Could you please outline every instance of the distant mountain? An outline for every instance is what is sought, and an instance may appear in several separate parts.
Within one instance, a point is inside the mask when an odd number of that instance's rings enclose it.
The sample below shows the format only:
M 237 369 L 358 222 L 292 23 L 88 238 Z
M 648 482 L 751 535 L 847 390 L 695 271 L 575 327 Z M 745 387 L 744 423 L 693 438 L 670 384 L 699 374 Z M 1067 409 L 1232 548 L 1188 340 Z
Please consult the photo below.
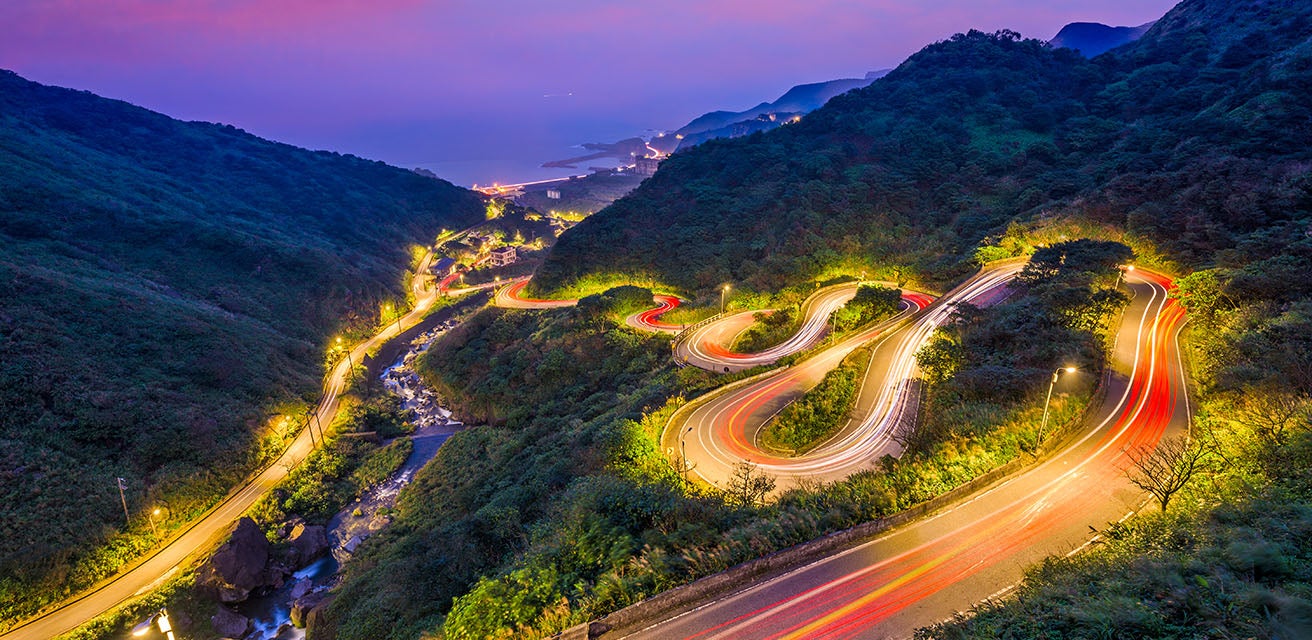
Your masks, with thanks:
M 772 113 L 785 112 L 805 113 L 820 107 L 831 98 L 851 90 L 866 86 L 882 75 L 871 77 L 869 73 L 865 79 L 839 79 L 822 82 L 794 86 L 773 102 L 763 102 L 750 109 L 742 111 L 713 111 L 696 118 L 674 133 L 686 136 L 728 126 L 738 122 L 750 120 Z
M 612 158 L 624 163 L 630 162 L 635 150 L 641 152 L 648 147 L 667 154 L 679 149 L 688 149 L 711 139 L 739 137 L 776 128 L 818 108 L 835 96 L 866 86 L 889 73 L 889 68 L 869 72 L 861 79 L 840 79 L 794 86 L 773 102 L 763 102 L 750 109 L 742 111 L 714 111 L 702 115 L 670 134 L 663 133 L 645 142 L 639 139 L 626 140 L 613 143 L 588 143 L 582 145 L 595 153 L 583 156 L 545 162 L 542 166 L 575 168 L 584 161 Z
M 1119 26 L 1113 27 L 1099 23 L 1077 22 L 1066 25 L 1047 43 L 1054 48 L 1066 48 L 1078 51 L 1086 57 L 1093 57 L 1112 49 L 1135 41 L 1142 37 L 1157 21 L 1153 21 L 1136 27 Z
M 271 416 L 295 412 L 319 394 L 331 337 L 355 325 L 362 332 L 377 324 L 381 302 L 404 300 L 403 272 L 412 265 L 411 246 L 429 243 L 442 228 L 462 227 L 484 218 L 484 198 L 449 183 L 358 157 L 306 150 L 257 138 L 231 126 L 183 121 L 89 93 L 41 85 L 0 69 L 0 408 L 0 610 L 7 616 L 28 613 L 42 604 L 22 594 L 58 596 L 103 572 L 108 556 L 96 556 L 97 565 L 74 568 L 88 548 L 105 543 L 124 523 L 114 478 L 127 477 L 127 505 L 139 526 L 146 503 L 165 504 L 179 517 L 197 514 L 257 464 L 271 445 Z
M 794 86 L 773 102 L 763 102 L 750 109 L 742 111 L 713 111 L 700 116 L 674 132 L 681 140 L 677 148 L 687 148 L 715 138 L 735 137 L 779 126 L 796 116 L 805 114 L 818 108 L 835 96 L 867 86 L 875 80 L 887 74 L 889 69 L 868 72 L 862 79 L 840 79 Z

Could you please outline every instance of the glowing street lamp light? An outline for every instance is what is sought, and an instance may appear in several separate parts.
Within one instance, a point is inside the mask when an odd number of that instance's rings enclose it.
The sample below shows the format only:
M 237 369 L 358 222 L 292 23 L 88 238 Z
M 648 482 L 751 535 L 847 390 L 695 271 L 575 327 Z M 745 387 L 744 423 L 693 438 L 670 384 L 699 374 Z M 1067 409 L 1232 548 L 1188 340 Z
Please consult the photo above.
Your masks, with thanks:
M 1135 268 L 1134 265 L 1125 265 L 1124 267 L 1118 270 L 1117 282 L 1114 288 L 1119 288 L 1120 285 L 1126 274 L 1134 272 Z
M 730 290 L 731 286 L 729 284 L 725 284 L 721 291 L 721 299 L 720 314 L 723 315 L 725 311 L 726 299 L 727 294 Z
M 175 640 L 175 638 L 169 618 L 165 608 L 161 610 L 146 620 L 134 626 L 131 632 L 132 636 L 139 637 L 144 636 L 150 632 L 152 626 L 157 626 L 160 632 L 164 634 L 168 640 Z
M 154 508 L 150 514 L 149 521 L 154 536 L 157 540 L 159 537 L 158 531 L 155 522 L 155 518 L 161 515 L 161 510 L 158 508 Z
M 1043 432 L 1046 426 L 1049 414 L 1049 406 L 1054 386 L 1058 379 L 1061 373 L 1075 373 L 1078 368 L 1071 366 L 1063 367 L 1055 370 L 1052 376 L 1045 401 L 1044 410 L 1040 428 L 1036 438 L 1035 451 L 1041 445 Z
M 395 317 L 395 322 L 398 335 L 401 331 L 401 312 L 397 307 Z M 385 314 L 391 314 L 393 311 L 393 305 L 389 303 L 384 306 Z

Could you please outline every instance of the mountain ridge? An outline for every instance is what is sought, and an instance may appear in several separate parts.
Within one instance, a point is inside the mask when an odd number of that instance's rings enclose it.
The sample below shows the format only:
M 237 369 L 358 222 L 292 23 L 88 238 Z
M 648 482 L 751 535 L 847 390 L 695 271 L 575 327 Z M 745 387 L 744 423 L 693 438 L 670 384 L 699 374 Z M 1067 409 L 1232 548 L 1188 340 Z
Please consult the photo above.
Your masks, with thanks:
M 1076 22 L 1065 25 L 1047 44 L 1055 48 L 1068 48 L 1078 51 L 1086 57 L 1094 57 L 1114 48 L 1124 45 L 1139 39 L 1157 22 L 1151 21 L 1136 27 L 1120 26 L 1115 27 L 1095 22 Z
M 187 122 L 83 91 L 45 86 L 4 70 L 0 75 L 0 407 L 0 576 L 0 614 L 21 616 L 47 599 L 86 585 L 124 560 L 123 512 L 114 478 L 124 477 L 134 526 L 145 526 L 140 513 L 150 504 L 167 503 L 174 518 L 186 519 L 219 497 L 277 446 L 276 415 L 296 412 L 317 398 L 331 336 L 373 328 L 382 302 L 404 303 L 403 273 L 414 259 L 407 246 L 427 244 L 442 229 L 483 219 L 484 199 L 473 192 L 377 162 L 266 141 L 227 125 Z

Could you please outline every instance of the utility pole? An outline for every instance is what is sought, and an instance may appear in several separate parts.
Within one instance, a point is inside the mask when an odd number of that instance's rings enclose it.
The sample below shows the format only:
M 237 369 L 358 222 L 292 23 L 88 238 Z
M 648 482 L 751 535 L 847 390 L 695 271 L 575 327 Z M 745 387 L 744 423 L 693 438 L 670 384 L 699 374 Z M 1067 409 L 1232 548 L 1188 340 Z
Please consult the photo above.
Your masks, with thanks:
M 125 479 L 121 477 L 117 477 L 116 480 L 124 512 L 126 526 L 130 527 L 130 518 L 125 496 L 126 483 Z
M 313 407 L 307 410 L 307 428 L 311 427 L 308 419 L 312 418 L 318 427 L 320 443 L 326 443 L 326 439 L 318 413 Z M 312 441 L 313 439 L 313 430 L 311 429 Z

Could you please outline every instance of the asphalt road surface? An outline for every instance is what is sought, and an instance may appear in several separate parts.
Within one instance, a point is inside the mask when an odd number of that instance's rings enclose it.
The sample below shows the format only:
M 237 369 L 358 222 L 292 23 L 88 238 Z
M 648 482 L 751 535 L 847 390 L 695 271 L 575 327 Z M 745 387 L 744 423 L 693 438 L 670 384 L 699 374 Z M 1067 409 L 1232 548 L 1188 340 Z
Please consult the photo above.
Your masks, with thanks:
M 1124 313 L 1110 365 L 1105 404 L 1090 414 L 1082 430 L 1042 463 L 982 491 L 937 514 L 898 528 L 876 539 L 805 566 L 796 567 L 644 629 L 615 629 L 606 638 L 661 639 L 742 639 L 903 638 L 1012 586 L 1022 578 L 1024 568 L 1050 555 L 1073 553 L 1091 541 L 1092 533 L 1129 516 L 1144 503 L 1144 494 L 1123 479 L 1133 451 L 1154 448 L 1161 438 L 1187 432 L 1191 414 L 1177 336 L 1184 322 L 1184 310 L 1166 295 L 1170 280 L 1139 268 L 1126 277 L 1135 298 Z

